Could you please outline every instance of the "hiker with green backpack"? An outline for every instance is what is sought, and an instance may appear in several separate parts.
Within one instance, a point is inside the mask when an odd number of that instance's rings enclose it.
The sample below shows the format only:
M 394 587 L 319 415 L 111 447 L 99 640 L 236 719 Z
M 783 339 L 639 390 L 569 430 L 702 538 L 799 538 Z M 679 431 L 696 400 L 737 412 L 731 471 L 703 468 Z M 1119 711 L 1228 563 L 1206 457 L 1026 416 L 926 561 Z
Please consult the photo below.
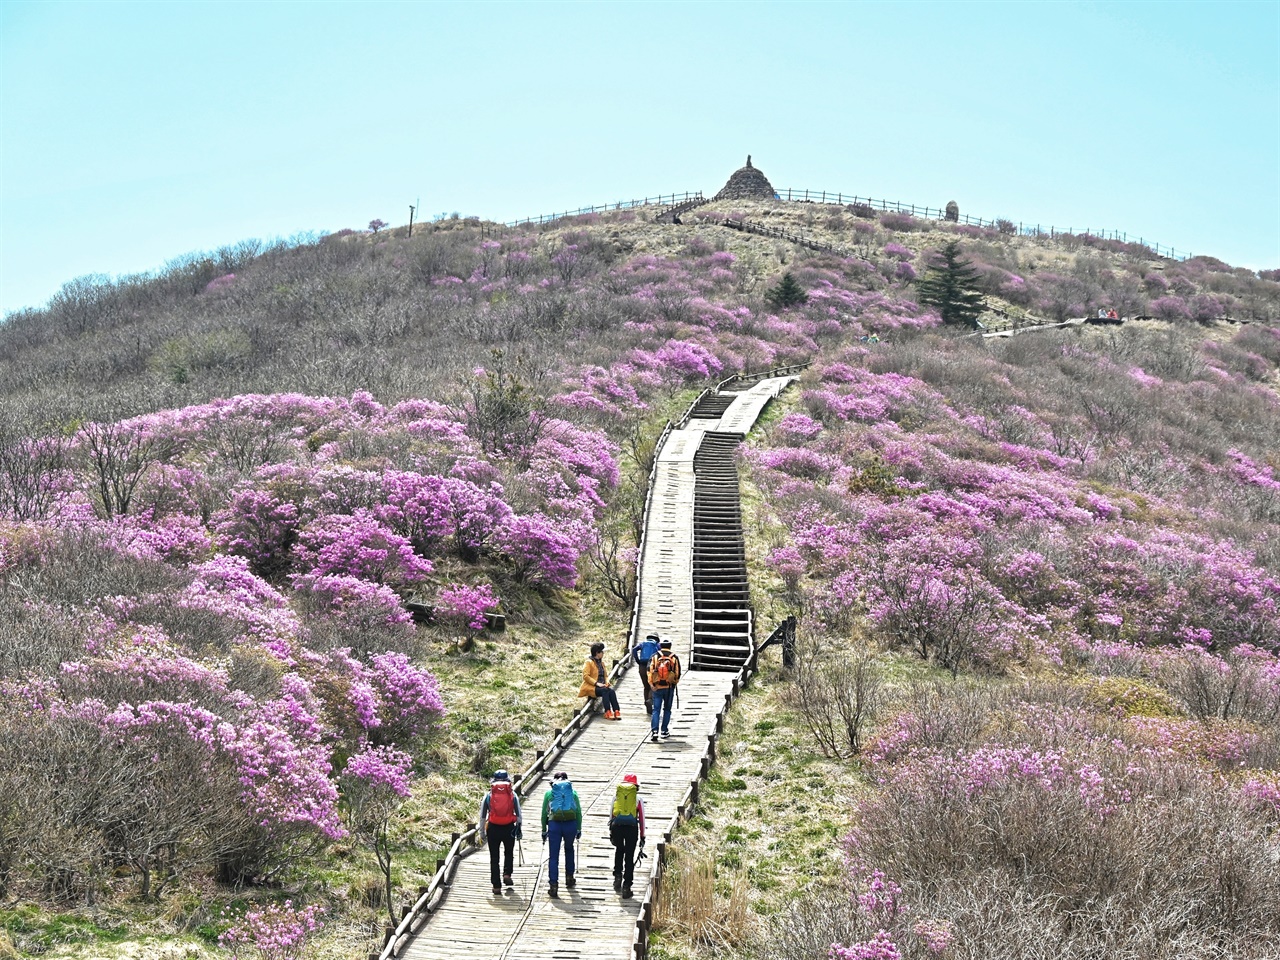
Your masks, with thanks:
M 575 860 L 574 843 L 582 834 L 582 810 L 579 798 L 565 772 L 556 772 L 551 785 L 544 795 L 541 820 L 543 841 L 550 839 L 549 879 L 548 895 L 553 898 L 558 897 L 559 862 L 560 850 L 563 843 L 565 855 L 565 886 L 572 890 L 575 886 Z
M 648 677 L 649 684 L 652 689 L 653 706 L 651 716 L 651 740 L 658 743 L 660 725 L 662 740 L 669 738 L 669 728 L 673 702 L 681 675 L 681 665 L 678 657 L 673 653 L 671 641 L 663 639 L 660 644 L 659 652 L 650 662 Z
M 643 800 L 639 796 L 638 777 L 628 772 L 617 787 L 609 821 L 610 839 L 615 849 L 613 876 L 614 891 L 621 891 L 622 898 L 630 898 L 633 894 L 632 887 L 636 855 L 637 839 L 643 847 L 645 835 L 645 817 Z

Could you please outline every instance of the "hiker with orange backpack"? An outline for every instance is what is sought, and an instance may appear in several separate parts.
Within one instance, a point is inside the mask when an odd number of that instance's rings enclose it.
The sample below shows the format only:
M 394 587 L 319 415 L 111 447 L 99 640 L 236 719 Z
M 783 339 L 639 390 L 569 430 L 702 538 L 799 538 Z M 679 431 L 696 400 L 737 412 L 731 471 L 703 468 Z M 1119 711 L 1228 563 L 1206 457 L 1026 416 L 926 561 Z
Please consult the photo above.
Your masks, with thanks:
M 610 839 L 615 849 L 613 876 L 614 891 L 621 891 L 622 898 L 630 898 L 633 894 L 632 889 L 637 841 L 643 846 L 645 834 L 645 816 L 643 800 L 639 796 L 638 777 L 634 774 L 628 773 L 617 787 L 609 821 Z
M 659 652 L 650 662 L 648 678 L 652 693 L 653 705 L 651 719 L 651 740 L 658 743 L 660 723 L 661 719 L 661 738 L 665 740 L 669 737 L 669 728 L 673 702 L 681 674 L 681 665 L 679 659 L 672 651 L 672 641 L 664 639 L 660 644 Z
M 604 706 L 604 718 L 611 720 L 621 720 L 620 707 L 616 693 L 609 684 L 608 675 L 605 669 L 603 659 L 605 644 L 597 641 L 590 648 L 591 654 L 585 663 L 583 669 L 583 677 L 579 692 L 579 697 L 599 698 Z
M 503 847 L 505 852 L 501 883 L 508 887 L 513 886 L 513 850 L 515 843 L 521 836 L 522 813 L 519 801 L 506 770 L 498 770 L 493 775 L 490 789 L 482 801 L 477 822 L 479 827 L 479 840 L 482 844 L 487 841 L 490 856 L 491 880 L 494 895 L 501 895 L 503 887 L 500 883 L 499 870 L 499 848 Z

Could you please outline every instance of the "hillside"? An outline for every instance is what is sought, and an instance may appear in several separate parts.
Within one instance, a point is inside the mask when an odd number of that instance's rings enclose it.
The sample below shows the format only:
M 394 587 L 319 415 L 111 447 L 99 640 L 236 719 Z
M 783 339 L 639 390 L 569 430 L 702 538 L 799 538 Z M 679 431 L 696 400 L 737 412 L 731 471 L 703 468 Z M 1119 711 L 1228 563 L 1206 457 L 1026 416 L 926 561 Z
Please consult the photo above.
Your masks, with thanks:
M 671 225 L 641 207 L 510 229 L 471 219 L 225 250 L 176 262 L 155 278 L 69 284 L 49 306 L 0 323 L 0 923 L 19 955 L 224 956 L 242 934 L 267 956 L 288 955 L 243 917 L 264 909 L 262 924 L 313 926 L 306 956 L 363 955 L 475 807 L 494 768 L 522 768 L 573 709 L 582 650 L 597 638 L 621 654 L 643 484 L 657 433 L 702 387 L 733 372 L 811 363 L 744 455 L 755 605 L 762 624 L 797 614 L 805 644 L 795 674 L 772 665 L 739 705 L 701 813 L 680 839 L 678 880 L 700 896 L 669 899 L 655 955 L 795 957 L 927 957 L 1068 956 L 1272 956 L 1280 943 L 1273 873 L 1280 802 L 1280 281 L 1207 258 L 1172 262 L 1137 246 L 1076 236 L 1038 238 L 834 206 L 739 199 L 704 204 Z M 1010 329 L 1115 310 L 1137 321 L 982 338 L 948 327 L 912 297 L 936 247 L 954 238 L 978 271 L 986 327 Z M 835 247 L 832 253 L 723 226 L 725 218 L 771 225 Z M 777 311 L 764 299 L 788 270 L 808 301 Z

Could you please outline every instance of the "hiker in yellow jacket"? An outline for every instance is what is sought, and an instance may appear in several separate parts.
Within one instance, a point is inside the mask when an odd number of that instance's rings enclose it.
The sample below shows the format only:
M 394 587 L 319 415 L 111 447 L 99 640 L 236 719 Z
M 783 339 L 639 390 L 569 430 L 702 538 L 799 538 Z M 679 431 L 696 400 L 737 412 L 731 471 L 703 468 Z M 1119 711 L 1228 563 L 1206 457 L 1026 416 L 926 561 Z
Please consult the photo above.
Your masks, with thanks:
M 616 693 L 609 684 L 608 675 L 603 662 L 605 643 L 597 642 L 591 646 L 591 655 L 584 664 L 582 682 L 579 692 L 579 697 L 600 698 L 604 707 L 604 718 L 612 720 L 621 720 L 620 708 Z

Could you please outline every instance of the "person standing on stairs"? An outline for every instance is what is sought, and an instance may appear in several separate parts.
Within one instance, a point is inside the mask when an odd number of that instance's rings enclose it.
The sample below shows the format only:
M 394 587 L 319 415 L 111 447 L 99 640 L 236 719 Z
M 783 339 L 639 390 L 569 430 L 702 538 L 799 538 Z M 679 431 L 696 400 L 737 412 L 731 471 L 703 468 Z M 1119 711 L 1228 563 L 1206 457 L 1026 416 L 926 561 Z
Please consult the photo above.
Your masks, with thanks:
M 635 774 L 627 773 L 617 788 L 609 822 L 611 842 L 615 848 L 613 875 L 614 891 L 621 891 L 622 898 L 630 898 L 634 894 L 632 890 L 637 840 L 643 843 L 645 835 L 645 816 L 643 800 L 639 796 L 638 778 Z
M 609 684 L 608 674 L 604 666 L 603 657 L 606 645 L 601 642 L 595 642 L 590 649 L 591 654 L 583 666 L 582 681 L 579 692 L 579 697 L 599 698 L 604 706 L 604 718 L 611 720 L 621 720 L 620 706 L 616 693 Z
M 579 798 L 565 772 L 556 772 L 551 785 L 544 795 L 541 819 L 543 841 L 551 840 L 548 878 L 549 882 L 548 893 L 551 898 L 558 898 L 559 863 L 560 849 L 563 843 L 565 856 L 565 886 L 572 890 L 576 885 L 574 843 L 582 834 L 582 811 Z
M 522 814 L 518 796 L 515 792 L 507 770 L 498 770 L 493 775 L 490 789 L 482 801 L 477 822 L 479 826 L 479 842 L 483 844 L 487 842 L 490 856 L 491 880 L 494 895 L 501 895 L 503 886 L 511 887 L 513 883 L 513 852 L 515 843 L 521 832 Z M 504 848 L 505 855 L 500 885 L 499 864 L 500 847 Z
M 661 733 L 661 738 L 665 740 L 669 737 L 669 728 L 673 702 L 681 674 L 681 665 L 679 659 L 672 651 L 672 644 L 670 640 L 661 640 L 658 655 L 651 660 L 648 675 L 649 684 L 652 689 L 651 738 L 653 742 L 657 742 Z
M 648 673 L 651 660 L 660 650 L 660 636 L 656 633 L 649 633 L 645 640 L 638 643 L 632 648 L 631 655 L 638 668 L 642 684 L 646 715 L 650 715 L 652 711 L 652 692 L 648 678 Z

